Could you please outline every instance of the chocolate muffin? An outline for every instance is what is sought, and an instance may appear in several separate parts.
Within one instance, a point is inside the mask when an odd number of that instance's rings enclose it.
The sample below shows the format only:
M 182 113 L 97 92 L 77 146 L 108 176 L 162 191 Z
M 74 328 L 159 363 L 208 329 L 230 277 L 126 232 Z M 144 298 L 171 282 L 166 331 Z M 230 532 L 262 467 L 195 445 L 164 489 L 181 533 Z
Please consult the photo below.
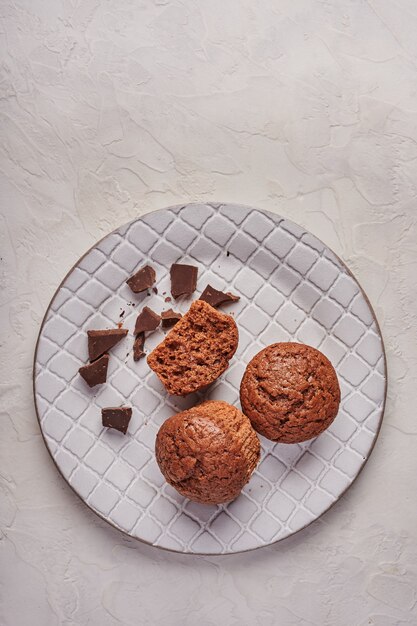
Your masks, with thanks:
M 260 453 L 260 445 L 258 437 L 252 428 L 249 419 L 236 408 L 223 401 L 209 401 L 172 416 L 163 423 L 156 437 L 156 458 L 161 471 L 169 484 L 173 486 L 180 494 L 196 502 L 206 504 L 219 504 L 235 499 L 249 479 L 258 462 Z
M 337 414 L 340 401 L 340 389 L 336 373 L 331 363 L 320 351 L 305 344 L 293 343 L 276 343 L 260 351 L 249 363 L 241 381 L 240 396 L 243 412 L 248 416 L 255 430 L 269 439 L 284 443 L 297 443 L 316 437 L 332 423 Z
M 238 343 L 238 332 L 236 324 L 232 317 L 218 311 L 204 301 L 197 300 L 193 302 L 189 310 L 176 324 L 163 341 L 148 356 L 147 361 L 152 370 L 156 373 L 170 394 L 183 396 L 196 391 L 211 384 L 227 369 L 229 362 L 236 350 Z

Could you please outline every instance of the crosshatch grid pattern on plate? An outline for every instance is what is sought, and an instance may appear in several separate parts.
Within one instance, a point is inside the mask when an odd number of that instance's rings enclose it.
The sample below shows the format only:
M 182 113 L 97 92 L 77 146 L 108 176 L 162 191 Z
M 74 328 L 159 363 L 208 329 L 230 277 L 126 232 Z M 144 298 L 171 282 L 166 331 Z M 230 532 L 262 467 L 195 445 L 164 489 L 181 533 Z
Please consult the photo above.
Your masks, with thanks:
M 386 378 L 382 338 L 368 302 L 353 277 L 326 246 L 302 228 L 277 215 L 242 206 L 222 204 L 191 204 L 150 213 L 108 235 L 84 256 L 66 278 L 50 304 L 40 335 L 35 361 L 35 398 L 41 428 L 50 452 L 64 477 L 78 494 L 99 515 L 129 535 L 159 547 L 181 552 L 216 554 L 237 552 L 267 545 L 290 535 L 316 519 L 338 498 L 353 481 L 371 451 L 383 414 Z M 339 414 L 330 428 L 316 439 L 297 445 L 275 444 L 261 437 L 262 455 L 259 466 L 237 500 L 224 506 L 197 505 L 181 497 L 164 480 L 154 459 L 154 440 L 160 424 L 172 414 L 205 399 L 222 399 L 239 406 L 239 385 L 245 367 L 254 354 L 272 342 L 295 340 L 320 348 L 335 365 L 341 386 L 342 398 Z M 196 296 L 209 283 L 219 289 L 228 289 L 241 296 L 239 302 L 224 308 L 235 315 L 240 335 L 239 348 L 228 369 L 204 395 L 194 394 L 184 399 L 168 395 L 144 359 L 137 363 L 132 360 L 133 329 L 137 312 L 144 302 L 159 312 L 173 305 L 164 301 L 169 292 L 169 266 L 179 261 L 198 265 L 199 273 Z M 87 362 L 87 329 L 114 327 L 121 319 L 130 334 L 111 351 L 107 384 L 90 390 L 77 373 L 79 367 Z M 127 436 L 101 428 L 101 407 L 122 404 L 133 405 L 133 415 Z M 158 293 L 133 295 L 124 280 L 146 262 L 156 269 Z M 160 342 L 164 335 L 161 330 L 147 337 L 147 352 Z M 175 302 L 175 308 L 185 313 L 191 299 Z

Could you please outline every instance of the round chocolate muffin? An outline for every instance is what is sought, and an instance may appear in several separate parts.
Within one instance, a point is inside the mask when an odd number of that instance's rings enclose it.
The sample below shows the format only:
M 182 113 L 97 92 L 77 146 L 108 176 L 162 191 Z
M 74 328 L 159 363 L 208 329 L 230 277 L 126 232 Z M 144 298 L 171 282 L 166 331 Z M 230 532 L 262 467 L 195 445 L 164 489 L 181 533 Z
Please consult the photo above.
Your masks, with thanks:
M 235 499 L 249 479 L 258 462 L 260 454 L 260 445 L 259 440 L 250 423 L 249 419 L 236 408 L 223 401 L 209 401 L 172 416 L 163 423 L 156 437 L 156 458 L 161 471 L 166 479 L 180 494 L 196 502 L 207 504 L 219 504 Z
M 269 346 L 258 353 L 249 363 L 241 381 L 240 396 L 243 412 L 248 416 L 255 430 L 269 439 L 284 443 L 297 443 L 316 437 L 332 423 L 337 414 L 340 401 L 340 389 L 336 373 L 330 361 L 319 351 L 305 344 L 293 343 L 277 343 Z

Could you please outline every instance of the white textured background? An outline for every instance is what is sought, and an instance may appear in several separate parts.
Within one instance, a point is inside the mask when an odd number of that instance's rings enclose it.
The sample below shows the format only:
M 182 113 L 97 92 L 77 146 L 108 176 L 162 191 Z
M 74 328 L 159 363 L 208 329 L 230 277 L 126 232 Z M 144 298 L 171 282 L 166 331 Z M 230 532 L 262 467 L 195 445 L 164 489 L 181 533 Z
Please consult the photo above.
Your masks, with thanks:
M 5 626 L 106 625 L 195 626 L 294 626 L 391 626 L 417 623 L 417 380 L 416 289 L 417 253 L 417 6 L 414 0 L 153 0 L 1 0 L 0 5 L 1 216 L 0 503 L 0 624 Z M 42 442 L 33 407 L 31 385 L 32 356 L 41 318 L 59 281 L 80 255 L 108 231 L 141 213 L 182 201 L 213 199 L 250 204 L 279 212 L 308 228 L 342 256 L 367 291 L 382 326 L 388 354 L 390 385 L 386 414 L 378 443 L 367 467 L 343 499 L 317 523 L 287 541 L 253 553 L 217 558 L 191 557 L 161 552 L 127 539 L 93 515 L 61 480 Z

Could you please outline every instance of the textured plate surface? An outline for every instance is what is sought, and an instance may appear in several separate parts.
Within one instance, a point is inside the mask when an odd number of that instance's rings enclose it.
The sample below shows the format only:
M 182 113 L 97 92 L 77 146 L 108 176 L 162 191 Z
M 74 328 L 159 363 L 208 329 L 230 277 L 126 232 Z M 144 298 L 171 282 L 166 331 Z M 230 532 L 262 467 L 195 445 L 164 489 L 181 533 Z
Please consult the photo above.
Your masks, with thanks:
M 35 359 L 35 400 L 42 432 L 51 455 L 67 482 L 96 513 L 129 535 L 156 546 L 182 552 L 216 554 L 237 552 L 267 545 L 295 533 L 325 512 L 353 482 L 371 451 L 379 429 L 385 402 L 386 374 L 382 341 L 376 320 L 363 292 L 340 260 L 324 244 L 302 228 L 278 216 L 247 207 L 235 205 L 192 204 L 151 213 L 109 234 L 83 257 L 66 278 L 52 300 L 41 329 Z M 292 340 L 310 344 L 324 352 L 336 368 L 342 391 L 340 411 L 332 426 L 317 438 L 302 444 L 275 444 L 261 437 L 262 455 L 259 466 L 237 500 L 225 506 L 201 506 L 181 497 L 164 480 L 153 457 L 156 432 L 167 417 L 204 399 L 222 399 L 239 406 L 239 384 L 247 363 L 261 349 L 272 342 Z M 174 305 L 163 300 L 170 294 L 169 267 L 175 261 L 196 264 L 200 270 L 195 298 L 208 284 L 240 294 L 240 301 L 222 309 L 235 315 L 240 335 L 239 348 L 228 369 L 204 395 L 195 394 L 182 400 L 168 395 L 144 359 L 136 363 L 132 360 L 133 330 L 137 313 L 143 302 L 158 312 Z M 107 384 L 90 390 L 78 374 L 78 368 L 87 362 L 87 329 L 114 327 L 121 320 L 131 333 L 111 351 Z M 101 428 L 102 406 L 132 405 L 133 415 L 127 435 Z M 124 281 L 146 261 L 156 269 L 158 294 L 134 295 Z M 165 336 L 161 330 L 148 336 L 146 346 L 148 352 Z M 175 302 L 175 310 L 187 311 L 191 299 Z

